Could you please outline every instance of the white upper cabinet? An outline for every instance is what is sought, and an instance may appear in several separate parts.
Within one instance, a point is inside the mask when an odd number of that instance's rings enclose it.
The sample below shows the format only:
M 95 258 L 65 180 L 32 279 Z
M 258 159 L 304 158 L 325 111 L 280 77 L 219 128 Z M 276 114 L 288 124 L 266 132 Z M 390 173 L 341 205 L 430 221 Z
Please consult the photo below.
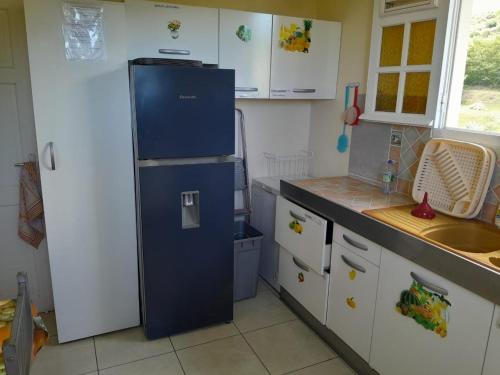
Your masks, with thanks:
M 487 352 L 482 375 L 495 375 L 499 374 L 500 364 L 500 306 L 496 306 L 490 335 L 489 340 Z
M 218 27 L 219 20 L 218 9 L 187 6 L 140 0 L 126 0 L 128 39 L 128 46 L 129 60 L 142 57 L 199 60 L 207 64 L 218 64 Z
M 271 51 L 272 15 L 221 9 L 220 14 L 219 47 L 219 68 L 235 69 L 235 98 L 269 98 L 269 86 Z
M 273 16 L 272 56 L 271 71 L 271 98 L 278 99 L 335 99 L 336 91 L 341 33 L 341 23 L 281 16 Z
M 372 26 L 370 56 L 365 109 L 365 113 L 361 115 L 361 119 L 370 121 L 423 126 L 432 126 L 436 115 L 447 23 L 449 0 L 439 0 L 439 7 L 434 7 L 434 1 L 421 1 L 420 4 L 427 3 L 428 10 L 425 5 L 414 9 L 425 9 L 399 14 L 395 11 L 389 15 L 381 16 L 379 8 L 375 5 Z M 408 5 L 411 1 L 392 1 L 393 6 Z M 388 0 L 382 0 L 388 4 Z

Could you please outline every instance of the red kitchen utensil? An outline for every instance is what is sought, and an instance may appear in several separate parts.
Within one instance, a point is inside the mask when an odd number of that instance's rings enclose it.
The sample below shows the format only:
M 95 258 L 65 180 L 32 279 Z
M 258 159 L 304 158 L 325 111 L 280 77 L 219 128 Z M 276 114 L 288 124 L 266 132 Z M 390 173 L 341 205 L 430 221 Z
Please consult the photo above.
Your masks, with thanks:
M 352 106 L 348 108 L 348 109 L 345 113 L 345 121 L 350 125 L 358 125 L 359 123 L 359 118 L 361 114 L 361 111 L 358 105 L 358 86 L 354 86 L 354 101 Z
M 417 206 L 416 208 L 411 211 L 411 214 L 416 217 L 424 219 L 432 219 L 436 216 L 434 211 L 430 205 L 428 203 L 428 194 L 429 193 L 425 192 L 424 197 L 422 203 Z

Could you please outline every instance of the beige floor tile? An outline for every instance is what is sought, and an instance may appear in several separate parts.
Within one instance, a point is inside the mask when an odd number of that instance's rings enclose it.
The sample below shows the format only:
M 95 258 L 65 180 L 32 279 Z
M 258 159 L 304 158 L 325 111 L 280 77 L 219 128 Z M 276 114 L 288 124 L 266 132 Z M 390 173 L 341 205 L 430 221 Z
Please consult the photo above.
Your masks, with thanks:
M 100 370 L 100 375 L 183 375 L 183 372 L 175 353 L 169 353 L 167 354 L 158 356 L 110 368 L 104 370 Z
M 225 374 L 244 375 L 254 375 L 267 374 L 266 370 L 247 344 L 241 335 L 232 337 L 197 346 L 176 352 L 187 375 L 221 375 Z
M 338 358 L 314 365 L 298 371 L 290 373 L 290 375 L 354 375 L 355 373 L 342 359 Z
M 56 322 L 55 313 L 56 312 L 52 311 L 51 312 L 43 313 L 40 314 L 47 328 L 49 333 L 49 337 L 56 336 L 57 336 L 57 327 Z
M 303 323 L 299 320 L 251 332 L 245 334 L 246 339 L 272 374 L 281 374 L 303 368 L 336 357 L 336 355 L 316 334 Z
M 258 293 L 260 292 L 269 291 L 270 289 L 270 288 L 266 282 L 261 278 L 259 278 L 258 283 L 257 291 Z
M 172 344 L 176 350 L 178 350 L 205 343 L 219 339 L 232 336 L 240 334 L 239 332 L 233 323 L 223 324 L 211 326 L 177 335 L 171 337 Z
M 234 308 L 234 323 L 242 333 L 257 329 L 262 328 L 296 319 L 297 319 L 296 315 L 290 310 L 270 291 L 266 291 L 260 293 L 254 298 L 235 303 Z
M 130 329 L 121 331 L 95 337 L 96 350 L 99 369 L 102 369 L 127 363 L 171 352 L 173 348 L 169 338 L 154 340 L 147 340 L 141 327 L 137 327 Z
M 38 354 L 32 366 L 30 374 L 33 375 L 76 375 L 93 372 L 97 370 L 93 338 L 57 345 L 50 345 L 43 348 Z

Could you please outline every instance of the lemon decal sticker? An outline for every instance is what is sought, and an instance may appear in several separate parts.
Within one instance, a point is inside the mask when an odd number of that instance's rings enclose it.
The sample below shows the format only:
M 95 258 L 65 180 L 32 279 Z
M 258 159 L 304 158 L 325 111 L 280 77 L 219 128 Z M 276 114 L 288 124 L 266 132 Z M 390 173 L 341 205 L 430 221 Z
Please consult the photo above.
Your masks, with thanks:
M 357 274 L 355 270 L 351 270 L 349 273 L 349 278 L 350 280 L 354 280 L 355 279 Z
M 293 220 L 293 221 L 289 223 L 289 228 L 295 231 L 296 233 L 301 234 L 302 234 L 303 230 L 303 228 L 301 224 L 296 220 Z
M 354 297 L 351 297 L 346 299 L 346 303 L 350 308 L 355 309 L 357 305 L 355 301 L 354 302 Z

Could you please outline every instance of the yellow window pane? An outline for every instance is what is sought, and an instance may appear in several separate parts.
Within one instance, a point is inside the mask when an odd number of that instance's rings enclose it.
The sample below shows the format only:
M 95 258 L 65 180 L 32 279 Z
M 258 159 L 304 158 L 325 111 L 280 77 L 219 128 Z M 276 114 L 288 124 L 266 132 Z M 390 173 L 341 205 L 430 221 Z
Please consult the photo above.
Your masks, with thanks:
M 380 73 L 378 79 L 377 93 L 376 100 L 376 106 L 375 110 L 385 112 L 395 112 L 396 110 L 397 99 L 399 80 L 400 73 Z
M 402 113 L 420 114 L 426 114 L 426 109 L 430 78 L 430 72 L 415 72 L 413 73 L 407 73 L 406 78 Z
M 384 27 L 382 34 L 382 40 L 380 60 L 380 67 L 389 66 L 400 66 L 403 46 L 404 24 L 403 25 L 399 25 Z
M 432 60 L 436 27 L 436 20 L 429 20 L 427 21 L 417 22 L 411 24 L 410 40 L 409 44 L 408 65 L 428 65 L 432 64 Z

